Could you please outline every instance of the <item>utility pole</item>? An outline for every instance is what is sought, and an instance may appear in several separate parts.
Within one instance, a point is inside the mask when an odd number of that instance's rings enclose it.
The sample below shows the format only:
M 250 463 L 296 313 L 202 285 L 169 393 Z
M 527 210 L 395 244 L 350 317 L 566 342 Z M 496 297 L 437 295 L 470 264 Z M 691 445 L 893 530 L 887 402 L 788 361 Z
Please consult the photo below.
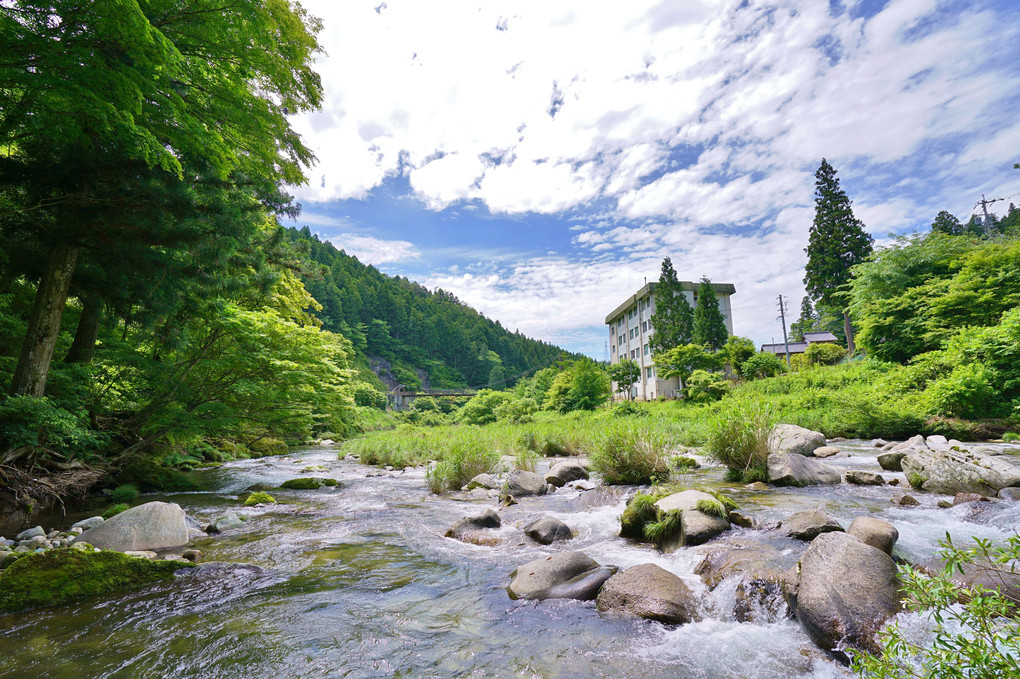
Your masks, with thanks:
M 787 332 L 785 319 L 786 307 L 781 293 L 778 297 L 779 308 L 780 312 L 780 317 L 782 324 L 786 357 L 786 361 L 789 369 L 791 367 L 790 356 L 790 352 Z
M 984 194 L 982 194 L 982 199 L 975 204 L 976 208 L 979 204 L 983 211 L 983 228 L 986 235 L 990 235 L 991 221 L 987 208 L 987 205 L 995 202 L 1004 200 L 1004 198 L 997 198 L 989 200 L 986 199 Z

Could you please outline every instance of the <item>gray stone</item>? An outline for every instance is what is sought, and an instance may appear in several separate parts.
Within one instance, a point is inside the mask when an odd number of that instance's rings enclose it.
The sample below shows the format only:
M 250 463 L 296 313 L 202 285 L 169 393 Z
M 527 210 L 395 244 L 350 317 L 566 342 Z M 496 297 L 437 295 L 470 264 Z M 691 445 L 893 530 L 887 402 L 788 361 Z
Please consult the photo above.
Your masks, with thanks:
M 601 566 L 584 553 L 575 551 L 559 553 L 529 562 L 516 569 L 511 575 L 511 581 L 507 588 L 510 599 L 537 599 L 564 598 L 584 600 L 594 600 L 600 588 L 618 569 L 614 566 Z
M 893 548 L 898 538 L 898 530 L 891 524 L 878 518 L 866 516 L 859 516 L 854 519 L 849 528 L 848 533 L 866 544 L 881 550 L 891 556 Z
M 211 523 L 206 529 L 208 533 L 222 533 L 229 530 L 243 526 L 243 521 L 236 513 L 231 511 L 226 513 Z
M 612 576 L 606 581 L 598 595 L 596 604 L 599 611 L 619 611 L 669 624 L 681 624 L 700 620 L 697 599 L 681 578 L 651 563 L 634 566 Z
M 1020 488 L 1016 487 L 1008 487 L 1000 490 L 997 495 L 999 499 L 1016 501 L 1020 501 Z
M 654 504 L 664 513 L 673 510 L 681 510 L 681 533 L 676 542 L 662 546 L 667 552 L 681 546 L 690 546 L 702 544 L 731 528 L 730 520 L 697 510 L 698 501 L 708 502 L 719 504 L 718 500 L 709 494 L 701 491 L 693 490 L 686 490 L 660 499 Z
M 805 541 L 810 541 L 822 533 L 844 530 L 840 524 L 831 516 L 824 512 L 817 510 L 808 510 L 796 513 L 784 520 L 781 525 L 781 529 L 786 536 Z
M 203 525 L 196 518 L 191 516 L 192 515 L 185 514 L 185 524 L 190 528 L 200 529 L 199 530 L 203 529 Z
M 919 506 L 920 502 L 912 496 L 905 493 L 895 495 L 891 498 L 891 502 L 903 506 Z
M 800 455 L 778 453 L 768 455 L 768 474 L 769 482 L 778 486 L 790 486 L 801 487 L 811 485 L 819 485 L 840 484 L 842 480 L 842 475 L 839 470 L 832 466 Z
M 847 483 L 858 485 L 885 485 L 885 480 L 881 475 L 876 473 L 865 471 L 850 470 L 845 473 Z
M 954 506 L 971 502 L 988 501 L 988 498 L 982 495 L 975 493 L 958 493 L 954 496 L 953 503 Z
M 882 448 L 889 444 L 888 442 L 880 438 L 876 438 L 878 439 L 873 439 L 870 443 L 871 446 L 877 448 Z
M 754 528 L 756 524 L 755 520 L 750 516 L 734 510 L 728 512 L 727 517 L 732 525 L 736 525 L 743 528 Z
M 86 542 L 98 548 L 120 551 L 157 550 L 181 547 L 188 543 L 188 534 L 184 512 L 176 503 L 150 502 L 126 510 L 94 526 L 75 538 L 73 543 Z
M 36 537 L 45 537 L 46 534 L 44 530 L 41 526 L 36 526 L 36 527 L 25 530 L 19 533 L 15 538 L 18 543 L 30 540 Z
M 544 478 L 536 473 L 522 470 L 515 470 L 509 474 L 505 486 L 505 493 L 515 497 L 519 497 L 537 495 L 544 495 L 547 491 L 547 484 Z
M 928 448 L 934 451 L 949 450 L 951 446 L 945 436 L 939 435 L 932 435 L 927 437 L 926 442 Z
M 909 453 L 917 451 L 925 451 L 929 450 L 923 435 L 918 434 L 903 442 L 897 444 L 892 447 L 889 452 L 901 452 L 901 451 Z
M 899 611 L 899 600 L 896 565 L 888 554 L 846 533 L 834 532 L 819 535 L 810 545 L 800 561 L 800 573 L 793 610 L 795 615 L 818 647 L 845 661 L 849 660 L 843 650 L 849 646 L 874 653 L 879 651 L 873 635 L 886 619 Z
M 37 535 L 28 540 L 22 541 L 22 543 L 31 550 L 44 549 L 50 549 L 54 545 L 44 536 Z
M 487 540 L 470 539 L 476 532 L 501 527 L 501 517 L 491 508 L 485 510 L 482 514 L 475 516 L 462 518 L 453 524 L 443 536 L 477 544 L 482 544 L 493 541 Z
M 882 446 L 880 450 L 883 452 L 887 452 L 890 451 L 898 445 L 898 444 L 897 444 L 893 442 L 889 443 L 885 444 L 887 445 Z
M 479 474 L 472 478 L 465 487 L 466 490 L 472 490 L 476 488 L 491 489 L 500 489 L 500 484 L 493 474 Z
M 825 436 L 821 433 L 790 424 L 776 424 L 769 436 L 767 443 L 770 454 L 783 453 L 810 456 L 814 450 L 826 444 Z
M 922 480 L 920 488 L 926 491 L 949 495 L 960 493 L 975 493 L 993 498 L 1002 488 L 1020 486 L 1020 468 L 1004 458 L 967 451 L 951 450 L 921 451 L 909 454 L 903 458 L 901 465 L 908 478 L 914 475 Z
M 953 503 L 949 501 L 945 500 L 939 500 L 937 503 L 937 507 L 941 509 L 948 509 L 953 507 Z
M 840 449 L 832 446 L 822 446 L 813 450 L 813 456 L 817 458 L 825 458 L 840 454 Z
M 188 529 L 188 535 L 189 541 L 208 537 L 207 533 L 201 529 L 189 527 Z
M 570 528 L 560 520 L 550 517 L 544 517 L 531 522 L 524 529 L 525 534 L 540 544 L 547 545 L 557 541 L 568 540 L 572 538 L 573 534 Z
M 189 549 L 183 551 L 181 555 L 184 558 L 192 562 L 197 562 L 201 558 L 203 554 L 200 550 L 194 549 Z
M 550 484 L 557 487 L 561 487 L 572 481 L 585 480 L 589 478 L 588 471 L 580 464 L 572 460 L 560 462 L 551 467 L 545 477 L 545 481 Z
M 898 451 L 894 452 L 888 452 L 877 455 L 877 460 L 879 464 L 884 470 L 898 472 L 902 471 L 901 462 L 903 458 L 907 455 L 907 451 Z

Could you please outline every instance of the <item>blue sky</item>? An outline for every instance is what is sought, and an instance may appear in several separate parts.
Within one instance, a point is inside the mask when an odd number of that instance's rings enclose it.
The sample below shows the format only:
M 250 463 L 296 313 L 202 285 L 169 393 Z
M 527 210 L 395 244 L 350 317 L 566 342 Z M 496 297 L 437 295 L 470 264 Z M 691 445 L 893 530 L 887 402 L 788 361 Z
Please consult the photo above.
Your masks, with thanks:
M 323 109 L 294 121 L 319 158 L 305 186 L 292 188 L 305 208 L 299 223 L 383 271 L 448 290 L 505 326 L 601 359 L 605 348 L 604 315 L 658 273 L 662 257 L 670 255 L 682 279 L 735 283 L 734 330 L 762 344 L 782 335 L 774 300 L 783 293 L 796 311 L 803 293 L 804 249 L 813 213 L 813 174 L 823 156 L 835 166 L 856 211 L 880 245 L 892 235 L 926 229 L 940 209 L 966 220 L 982 196 L 1020 203 L 1020 117 L 1020 26 L 1013 1 L 961 2 L 910 0 L 820 3 L 814 0 L 749 1 L 511 2 L 307 0 L 303 5 L 323 20 L 321 72 L 326 95 Z

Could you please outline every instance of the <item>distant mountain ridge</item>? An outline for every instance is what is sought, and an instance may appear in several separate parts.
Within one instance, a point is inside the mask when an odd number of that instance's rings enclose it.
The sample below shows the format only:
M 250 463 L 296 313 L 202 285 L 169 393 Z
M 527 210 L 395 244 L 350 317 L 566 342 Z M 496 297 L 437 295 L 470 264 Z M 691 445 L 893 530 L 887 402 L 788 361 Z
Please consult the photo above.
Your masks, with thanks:
M 302 279 L 307 289 L 324 308 L 316 314 L 325 329 L 342 334 L 352 342 L 358 354 L 357 363 L 363 374 L 370 370 L 388 387 L 403 384 L 410 387 L 454 388 L 504 387 L 560 360 L 579 356 L 549 343 L 529 338 L 517 331 L 510 332 L 498 322 L 487 318 L 445 290 L 432 291 L 406 278 L 389 276 L 317 237 L 307 227 L 287 229 L 287 236 L 300 250 L 307 263 Z

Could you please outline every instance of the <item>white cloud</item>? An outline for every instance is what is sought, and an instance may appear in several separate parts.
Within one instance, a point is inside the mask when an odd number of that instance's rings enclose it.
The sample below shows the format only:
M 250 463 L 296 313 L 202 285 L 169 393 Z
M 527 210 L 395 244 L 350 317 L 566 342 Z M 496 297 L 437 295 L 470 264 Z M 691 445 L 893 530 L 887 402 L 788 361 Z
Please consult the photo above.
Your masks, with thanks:
M 336 235 L 326 239 L 336 247 L 358 258 L 362 263 L 379 265 L 385 263 L 414 259 L 420 256 L 418 249 L 410 242 L 402 240 L 384 240 L 373 237 L 348 233 Z

